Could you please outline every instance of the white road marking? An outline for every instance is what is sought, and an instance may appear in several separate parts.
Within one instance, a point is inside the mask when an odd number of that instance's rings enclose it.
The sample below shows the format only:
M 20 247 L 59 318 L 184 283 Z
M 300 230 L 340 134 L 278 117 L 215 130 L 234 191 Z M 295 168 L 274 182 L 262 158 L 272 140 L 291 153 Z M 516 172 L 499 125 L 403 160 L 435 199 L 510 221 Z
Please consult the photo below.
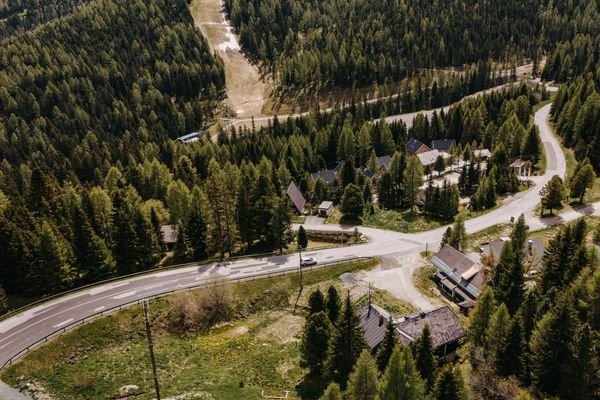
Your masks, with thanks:
M 54 325 L 54 328 L 60 328 L 64 326 L 69 324 L 70 323 L 74 320 L 74 318 L 70 318 L 70 319 L 64 321 L 56 325 Z
M 135 290 L 126 292 L 123 293 L 113 297 L 113 299 L 122 299 L 128 297 L 134 296 L 137 292 L 138 291 Z
M 92 296 L 120 287 L 124 286 L 129 285 L 130 282 L 120 282 L 122 283 L 118 283 L 110 285 L 102 286 L 95 288 L 90 289 L 89 294 Z
M 105 309 L 105 306 L 101 306 L 99 307 L 94 309 L 94 313 L 95 311 L 96 313 L 101 311 Z

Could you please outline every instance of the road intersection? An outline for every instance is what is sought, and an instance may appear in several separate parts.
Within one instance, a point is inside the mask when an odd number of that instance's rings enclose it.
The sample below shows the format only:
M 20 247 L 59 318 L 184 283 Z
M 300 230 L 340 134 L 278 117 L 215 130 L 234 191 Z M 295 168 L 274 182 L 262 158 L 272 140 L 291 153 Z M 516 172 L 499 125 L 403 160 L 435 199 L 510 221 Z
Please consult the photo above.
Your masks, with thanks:
M 45 340 L 47 336 L 61 332 L 99 314 L 132 304 L 142 299 L 183 290 L 212 282 L 216 279 L 237 281 L 298 270 L 298 254 L 267 257 L 242 259 L 222 265 L 215 264 L 186 266 L 181 268 L 150 272 L 146 274 L 94 286 L 47 301 L 0 322 L 0 367 L 16 356 L 21 355 Z M 583 215 L 574 211 L 559 217 L 541 221 L 533 215 L 539 200 L 539 189 L 554 175 L 564 176 L 566 172 L 566 162 L 560 145 L 552 133 L 547 123 L 550 106 L 546 105 L 535 114 L 535 123 L 539 127 L 547 161 L 547 169 L 545 174 L 536 178 L 537 185 L 508 199 L 500 208 L 466 222 L 467 232 L 473 233 L 500 223 L 507 223 L 510 219 L 524 213 L 530 226 L 537 228 L 566 222 Z M 437 248 L 446 227 L 415 234 L 400 233 L 361 226 L 360 231 L 369 239 L 365 244 L 314 251 L 307 251 L 304 255 L 316 257 L 320 263 L 331 263 L 363 257 L 390 257 L 396 260 L 419 254 L 427 248 Z M 431 302 L 412 285 L 412 272 L 419 266 L 405 265 L 398 267 L 404 277 L 401 281 L 403 298 L 420 310 L 431 307 Z M 331 231 L 353 233 L 355 227 L 326 225 L 304 225 L 307 230 Z M 600 203 L 586 207 L 583 213 L 600 215 Z

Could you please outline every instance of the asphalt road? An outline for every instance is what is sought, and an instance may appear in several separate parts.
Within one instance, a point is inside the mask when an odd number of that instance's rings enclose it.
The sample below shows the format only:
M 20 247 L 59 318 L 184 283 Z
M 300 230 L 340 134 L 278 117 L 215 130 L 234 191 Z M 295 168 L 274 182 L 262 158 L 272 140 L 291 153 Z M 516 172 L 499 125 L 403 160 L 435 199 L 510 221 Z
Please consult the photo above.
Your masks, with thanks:
M 48 335 L 77 324 L 81 319 L 145 298 L 197 286 L 205 282 L 224 279 L 239 280 L 297 269 L 298 257 L 294 254 L 279 256 L 239 260 L 226 265 L 196 265 L 173 270 L 159 271 L 86 289 L 54 299 L 0 322 L 0 367 L 10 359 L 24 352 Z M 599 214 L 600 204 L 589 206 L 581 212 L 573 212 L 557 218 L 541 221 L 532 214 L 539 201 L 539 189 L 554 175 L 564 176 L 566 171 L 565 159 L 559 144 L 552 134 L 546 122 L 550 106 L 546 106 L 536 113 L 535 122 L 539 127 L 547 159 L 547 172 L 536 179 L 538 185 L 509 199 L 501 208 L 479 217 L 467 221 L 466 225 L 468 232 L 475 232 L 499 223 L 507 223 L 511 217 L 525 213 L 530 225 L 541 226 L 564 222 L 576 218 L 582 214 Z M 305 255 L 316 257 L 320 263 L 341 261 L 358 257 L 384 256 L 399 259 L 420 253 L 428 244 L 430 249 L 437 248 L 445 228 L 414 234 L 407 234 L 370 228 L 360 227 L 361 232 L 370 239 L 367 244 L 316 251 L 307 251 Z M 430 302 L 412 286 L 412 267 L 401 267 L 407 277 L 403 280 L 405 299 L 419 308 L 427 308 Z M 323 225 L 305 225 L 305 229 L 353 232 L 354 227 Z

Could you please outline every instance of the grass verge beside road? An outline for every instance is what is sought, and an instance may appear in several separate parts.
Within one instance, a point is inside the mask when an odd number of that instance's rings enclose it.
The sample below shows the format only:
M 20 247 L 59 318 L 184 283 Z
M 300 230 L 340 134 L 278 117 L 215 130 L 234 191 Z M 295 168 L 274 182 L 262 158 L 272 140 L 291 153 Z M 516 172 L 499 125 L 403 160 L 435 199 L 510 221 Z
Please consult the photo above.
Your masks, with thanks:
M 262 389 L 269 394 L 283 395 L 285 390 L 293 390 L 305 371 L 298 367 L 299 355 L 298 342 L 304 321 L 303 311 L 292 312 L 301 285 L 298 274 L 222 286 L 229 299 L 231 314 L 229 321 L 207 330 L 182 334 L 174 333 L 170 327 L 181 315 L 177 310 L 189 311 L 200 305 L 210 289 L 204 289 L 150 301 L 150 309 L 159 376 L 163 397 L 188 394 L 190 399 L 260 399 Z M 0 377 L 9 384 L 23 388 L 33 386 L 57 399 L 122 398 L 119 389 L 127 385 L 135 385 L 135 399 L 153 399 L 154 395 L 142 314 L 139 305 L 128 309 L 94 321 L 60 337 L 27 355 L 18 363 L 2 371 Z M 304 273 L 304 292 L 299 305 L 305 305 L 309 292 L 318 286 L 323 290 L 332 284 L 346 290 L 339 278 L 342 273 L 354 273 L 374 267 L 379 261 L 372 259 L 363 261 L 338 265 Z

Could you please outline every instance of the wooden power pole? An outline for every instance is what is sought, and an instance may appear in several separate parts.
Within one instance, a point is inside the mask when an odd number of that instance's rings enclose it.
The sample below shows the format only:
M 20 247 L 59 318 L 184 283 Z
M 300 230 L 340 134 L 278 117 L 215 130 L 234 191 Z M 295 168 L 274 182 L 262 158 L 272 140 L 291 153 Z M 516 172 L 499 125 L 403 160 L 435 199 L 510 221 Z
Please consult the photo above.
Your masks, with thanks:
M 148 301 L 146 298 L 143 302 L 143 308 L 145 323 L 146 330 L 149 350 L 153 373 L 156 395 L 156 399 L 160 400 L 160 390 L 158 378 L 157 373 L 156 362 L 153 348 L 153 344 L 150 323 L 148 313 Z

